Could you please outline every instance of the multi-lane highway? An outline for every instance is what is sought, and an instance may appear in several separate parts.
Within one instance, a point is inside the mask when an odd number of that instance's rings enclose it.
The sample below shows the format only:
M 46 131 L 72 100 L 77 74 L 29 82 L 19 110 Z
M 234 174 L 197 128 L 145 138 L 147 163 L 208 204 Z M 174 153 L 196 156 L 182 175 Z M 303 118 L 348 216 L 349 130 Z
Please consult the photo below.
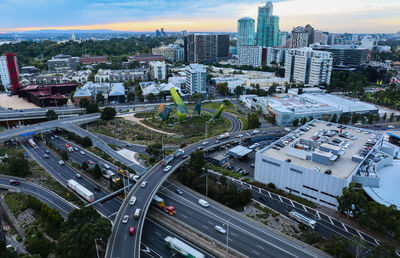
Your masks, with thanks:
M 67 165 L 58 165 L 59 158 L 56 155 L 38 141 L 35 141 L 39 148 L 35 149 L 26 143 L 28 137 L 20 137 L 20 140 L 31 156 L 54 177 L 61 183 L 64 184 L 67 180 L 72 178 L 94 193 L 95 199 L 101 198 L 109 194 L 108 192 L 99 187 L 98 191 L 94 190 L 96 186 L 92 181 L 84 177 L 77 179 L 75 170 Z M 143 257 L 169 257 L 173 255 L 170 249 L 166 248 L 163 243 L 162 247 L 158 245 L 159 240 L 154 242 L 155 235 L 147 234 L 142 239 L 141 253 Z M 93 206 L 99 213 L 113 222 L 116 213 L 122 203 L 119 199 L 115 198 L 102 203 L 93 204 Z M 154 222 L 150 222 L 146 219 L 144 226 L 144 230 L 150 232 L 158 232 L 162 236 L 168 236 L 178 237 L 177 235 L 158 224 Z M 72 152 L 70 157 L 82 157 L 81 161 L 89 157 L 95 162 L 97 161 L 102 165 L 103 160 L 95 155 L 92 154 L 87 152 L 83 156 L 78 152 Z M 61 139 L 54 143 L 61 144 L 66 143 Z M 46 150 L 48 150 L 49 157 L 45 159 Z M 57 209 L 61 212 L 59 207 L 53 204 L 53 207 Z M 206 254 L 206 252 L 197 247 L 195 248 Z M 126 233 L 125 237 L 129 236 L 127 231 Z M 108 163 L 110 166 L 114 166 L 112 164 Z
M 205 208 L 198 204 L 198 200 L 205 197 L 197 193 L 185 191 L 181 196 L 175 193 L 176 186 L 168 182 L 166 182 L 157 194 L 164 199 L 168 205 L 173 205 L 177 211 L 175 218 L 211 237 L 223 244 L 229 243 L 229 247 L 249 257 L 322 257 L 322 252 L 305 247 L 306 245 L 293 240 L 283 234 L 278 234 L 274 231 L 260 225 L 247 217 L 234 213 L 222 205 L 213 201 L 209 200 L 210 207 Z M 214 229 L 217 225 L 227 229 L 227 234 L 222 234 Z
M 144 219 L 152 198 L 162 184 L 175 169 L 184 162 L 180 156 L 170 162 L 172 169 L 166 173 L 160 163 L 156 164 L 153 168 L 146 173 L 132 189 L 123 203 L 116 218 L 112 234 L 108 243 L 106 257 L 138 257 L 139 251 L 140 241 Z M 230 137 L 218 141 L 214 138 L 207 139 L 208 144 L 202 144 L 205 142 L 200 142 L 189 146 L 184 149 L 186 154 L 189 154 L 195 151 L 199 148 L 209 148 L 226 143 L 227 142 L 236 140 L 238 139 L 234 137 L 240 133 L 235 131 Z M 127 224 L 121 223 L 121 219 L 125 215 L 131 216 L 137 208 L 141 208 L 141 214 L 138 220 L 133 219 Z M 127 241 L 124 234 L 131 226 L 135 227 L 137 232 L 133 238 Z M 265 136 L 265 131 L 252 134 L 244 132 L 243 134 L 248 135 L 240 139 Z M 273 246 L 265 252 L 269 254 L 282 248 L 283 242 L 281 242 L 280 245 Z M 137 201 L 134 207 L 128 205 L 129 199 L 133 196 L 137 196 Z M 147 182 L 147 186 L 143 187 L 139 186 L 142 182 Z
M 0 142 L 4 142 L 12 139 L 22 135 L 33 134 L 53 130 L 62 125 L 71 124 L 80 124 L 89 123 L 95 121 L 101 117 L 99 113 L 94 114 L 84 115 L 76 117 L 50 121 L 21 127 L 8 130 L 5 131 L 0 134 Z

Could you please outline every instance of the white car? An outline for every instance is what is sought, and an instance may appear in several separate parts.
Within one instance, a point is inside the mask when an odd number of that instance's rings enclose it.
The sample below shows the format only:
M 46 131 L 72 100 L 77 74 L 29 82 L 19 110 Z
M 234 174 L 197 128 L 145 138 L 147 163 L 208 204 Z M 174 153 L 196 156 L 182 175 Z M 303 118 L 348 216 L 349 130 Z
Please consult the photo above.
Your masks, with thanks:
M 64 161 L 62 160 L 60 160 L 58 161 L 59 165 L 64 165 Z
M 107 164 L 102 165 L 107 169 L 110 169 L 110 166 Z
M 140 185 L 140 187 L 145 188 L 147 186 L 148 182 L 147 181 L 143 181 Z
M 203 145 L 207 145 L 209 143 L 206 141 L 201 144 Z
M 214 229 L 223 234 L 226 234 L 226 230 L 222 227 L 217 225 L 213 228 L 216 228 Z
M 235 136 L 236 138 L 240 138 L 244 136 L 241 134 Z
M 80 150 L 76 147 L 74 147 L 74 150 L 76 151 Z
M 257 130 L 253 130 L 252 134 L 253 132 L 253 134 L 257 134 L 261 131 Z
M 82 178 L 82 177 L 78 172 L 75 176 L 78 178 Z
M 86 154 L 85 153 L 85 152 L 81 150 L 80 153 L 82 155 Z
M 198 202 L 198 203 L 204 207 L 209 207 L 210 206 L 208 202 L 207 201 L 203 199 L 199 199 Z
M 169 165 L 164 168 L 164 172 L 166 172 L 170 171 L 172 167 Z
M 129 203 L 131 206 L 135 204 L 137 198 L 134 196 L 132 196 Z
M 126 224 L 127 223 L 129 219 L 129 215 L 124 215 L 122 221 L 123 224 Z

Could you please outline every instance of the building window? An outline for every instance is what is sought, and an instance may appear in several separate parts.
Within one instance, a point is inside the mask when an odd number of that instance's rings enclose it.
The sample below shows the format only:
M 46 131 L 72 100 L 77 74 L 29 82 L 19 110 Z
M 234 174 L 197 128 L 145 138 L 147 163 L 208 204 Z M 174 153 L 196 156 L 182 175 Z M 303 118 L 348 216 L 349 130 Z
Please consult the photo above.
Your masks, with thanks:
M 321 191 L 322 194 L 329 196 L 333 198 L 336 198 L 336 196 L 330 194 L 325 192 Z
M 314 191 L 318 192 L 318 190 L 314 188 L 304 185 L 303 186 L 303 187 Z
M 312 198 L 312 199 L 317 200 L 317 198 L 304 193 L 301 194 L 307 197 Z
M 303 174 L 303 171 L 293 168 L 290 168 L 290 170 L 298 173 Z
M 320 199 L 320 201 L 327 204 L 332 206 L 337 207 L 337 205 L 331 203 Z
M 264 159 L 262 159 L 262 161 L 276 166 L 280 167 L 280 164 L 274 162 Z

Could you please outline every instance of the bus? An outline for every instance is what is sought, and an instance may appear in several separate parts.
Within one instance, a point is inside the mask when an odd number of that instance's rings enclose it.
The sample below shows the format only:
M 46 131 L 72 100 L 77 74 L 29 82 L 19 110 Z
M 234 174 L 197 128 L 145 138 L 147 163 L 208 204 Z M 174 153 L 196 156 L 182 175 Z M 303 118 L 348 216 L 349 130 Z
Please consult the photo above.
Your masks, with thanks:
M 314 230 L 315 229 L 316 221 L 307 217 L 300 213 L 295 211 L 290 211 L 288 216 L 295 220 L 305 225 L 310 227 Z
M 38 147 L 36 143 L 34 142 L 32 138 L 31 137 L 28 141 L 28 144 L 34 148 L 35 149 L 39 148 Z
M 177 252 L 184 257 L 195 258 L 203 258 L 206 256 L 205 255 L 195 249 L 183 242 L 176 238 L 169 236 L 167 236 L 164 240 L 165 243 L 168 247 Z

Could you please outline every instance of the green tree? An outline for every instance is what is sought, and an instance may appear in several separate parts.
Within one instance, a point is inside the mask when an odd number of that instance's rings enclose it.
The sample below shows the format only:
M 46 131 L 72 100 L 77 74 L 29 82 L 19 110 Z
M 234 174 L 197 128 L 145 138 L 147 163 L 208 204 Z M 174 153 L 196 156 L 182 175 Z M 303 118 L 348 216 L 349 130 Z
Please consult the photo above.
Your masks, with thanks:
M 189 167 L 194 171 L 198 173 L 200 173 L 205 165 L 204 153 L 202 151 L 198 150 L 196 151 L 191 153 L 191 157 L 189 163 Z
M 307 121 L 306 117 L 303 117 L 301 120 L 301 124 L 304 125 Z
M 357 123 L 359 119 L 359 115 L 357 113 L 353 113 L 351 120 L 352 124 L 353 124 Z
M 61 154 L 61 158 L 64 160 L 68 160 L 68 155 L 67 151 L 62 151 Z
M 99 112 L 98 106 L 97 103 L 92 103 L 90 104 L 86 107 L 86 111 L 89 115 L 91 113 L 95 113 Z
M 373 113 L 369 113 L 368 116 L 368 123 L 371 124 L 373 123 L 374 116 Z
M 146 98 L 149 102 L 153 102 L 155 99 L 155 95 L 152 93 L 151 93 L 147 95 Z
M 48 121 L 57 119 L 58 117 L 55 111 L 53 110 L 48 110 L 46 113 L 46 118 Z
M 258 127 L 260 127 L 259 116 L 257 112 L 254 112 L 250 115 L 248 115 L 248 129 L 260 128 Z
M 347 251 L 348 245 L 348 241 L 347 241 L 341 237 L 336 237 L 334 234 L 329 242 L 325 244 L 325 251 L 335 257 L 340 257 L 347 256 L 349 255 Z
M 397 116 L 396 117 L 396 121 L 400 121 L 400 115 L 399 115 Z
M 294 122 L 292 122 L 294 127 L 297 127 L 299 123 L 299 119 L 297 118 L 292 121 Z
M 82 98 L 79 100 L 79 104 L 81 108 L 85 108 L 86 109 L 90 103 L 88 99 L 86 98 Z
M 105 101 L 105 99 L 102 93 L 97 93 L 96 98 L 96 103 L 99 104 L 103 105 Z
M 234 91 L 237 96 L 238 98 L 240 94 L 241 96 L 245 90 L 245 87 L 243 86 L 236 86 L 236 89 L 235 87 Z
M 146 147 L 146 152 L 151 155 L 157 158 L 161 156 L 162 150 L 162 144 L 159 142 L 156 143 L 148 145 L 147 149 Z
M 79 143 L 85 148 L 92 146 L 92 141 L 90 137 L 86 136 L 84 138 L 80 138 L 80 139 Z
M 380 121 L 380 117 L 379 114 L 376 114 L 375 117 L 375 122 L 379 122 Z
M 371 250 L 371 257 L 382 258 L 393 258 L 398 257 L 395 252 L 396 250 L 394 246 L 387 242 L 379 242 L 381 243 Z
M 92 173 L 94 178 L 96 179 L 100 179 L 102 175 L 102 172 L 100 166 L 97 164 L 96 164 L 93 169 L 93 173 Z
M 133 91 L 129 91 L 127 97 L 128 102 L 132 102 L 135 101 L 135 93 Z
M 389 119 L 390 122 L 393 122 L 394 118 L 394 113 L 391 113 Z
M 87 170 L 88 168 L 89 167 L 87 162 L 85 161 L 84 161 L 81 166 L 81 167 L 83 170 Z
M 333 114 L 332 119 L 331 117 L 331 122 L 336 123 L 337 121 L 337 114 Z
M 110 107 L 106 107 L 102 110 L 101 117 L 104 120 L 110 120 L 114 119 L 114 118 L 116 115 L 116 110 L 114 108 Z
M 30 172 L 30 166 L 28 160 L 20 156 L 16 156 L 9 159 L 8 166 L 9 173 L 14 176 L 21 177 L 26 177 Z
M 387 117 L 387 113 L 385 112 L 382 118 L 384 123 L 385 122 L 386 122 Z
M 226 82 L 222 83 L 218 83 L 216 86 L 217 91 L 222 95 L 228 95 L 229 93 L 228 83 Z
M 337 197 L 336 196 L 338 203 L 338 211 L 344 214 L 349 214 L 351 210 L 352 212 L 356 218 L 359 216 L 360 212 L 366 205 L 367 200 L 362 189 L 363 188 L 356 188 L 355 182 L 351 182 L 353 183 L 350 183 L 349 187 L 344 187 L 342 190 L 342 195 Z

